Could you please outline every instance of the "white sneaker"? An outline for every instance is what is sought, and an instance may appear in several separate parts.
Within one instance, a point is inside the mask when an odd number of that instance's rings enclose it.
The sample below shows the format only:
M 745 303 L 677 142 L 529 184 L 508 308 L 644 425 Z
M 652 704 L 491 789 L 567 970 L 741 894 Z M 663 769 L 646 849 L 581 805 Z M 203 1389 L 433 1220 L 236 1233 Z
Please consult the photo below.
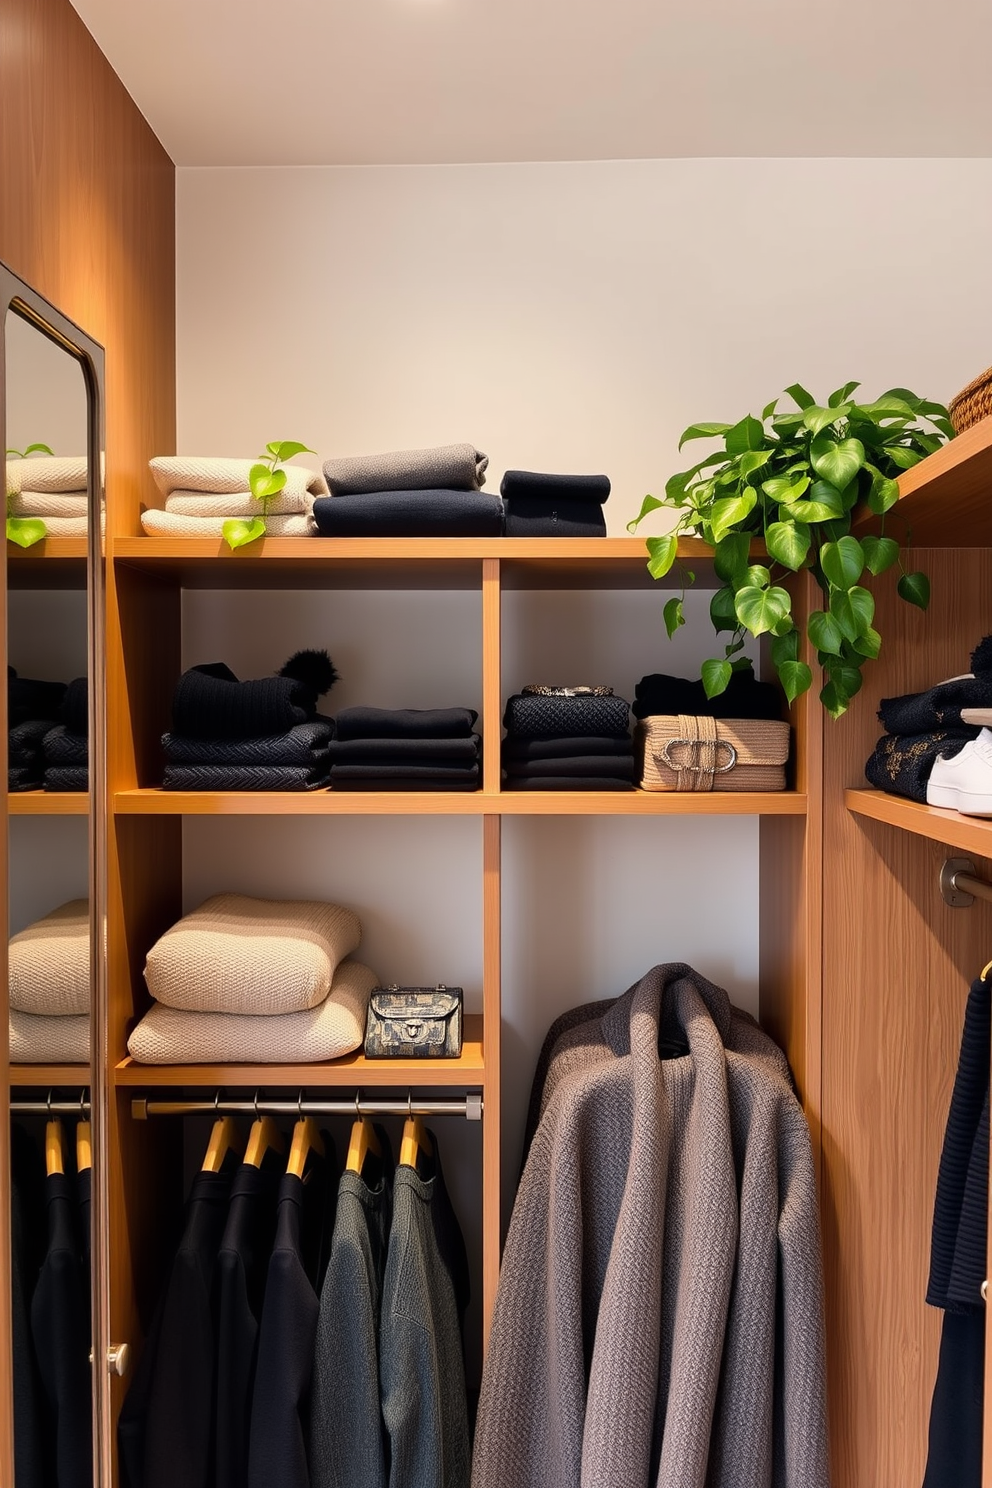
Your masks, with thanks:
M 939 757 L 935 760 L 927 786 L 927 803 L 933 806 L 954 809 L 965 815 L 992 817 L 992 730 L 984 726 L 977 739 L 970 741 L 952 758 Z

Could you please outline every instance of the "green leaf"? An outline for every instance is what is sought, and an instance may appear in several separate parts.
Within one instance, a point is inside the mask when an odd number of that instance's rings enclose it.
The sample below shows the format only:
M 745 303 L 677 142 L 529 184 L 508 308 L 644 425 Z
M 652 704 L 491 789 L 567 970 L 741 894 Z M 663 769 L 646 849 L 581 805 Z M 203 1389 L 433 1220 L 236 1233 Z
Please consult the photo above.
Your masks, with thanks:
M 881 401 L 892 399 L 904 402 L 914 414 L 922 407 L 922 401 L 915 393 L 905 388 L 892 388 L 881 395 Z
M 867 658 L 874 659 L 878 657 L 881 647 L 881 637 L 878 632 L 869 626 L 867 630 L 852 643 L 854 650 Z
M 838 442 L 830 433 L 822 432 L 811 441 L 811 462 L 816 473 L 841 491 L 855 479 L 865 459 L 865 449 L 860 440 L 850 437 Z
M 776 668 L 780 668 L 783 663 L 798 660 L 799 640 L 799 632 L 793 623 L 791 628 L 783 634 L 772 639 L 770 646 L 771 659 Z
M 299 454 L 316 452 L 298 441 L 283 441 L 272 444 L 268 444 L 267 449 L 280 463 L 289 460 Z
M 694 439 L 716 437 L 726 434 L 731 428 L 731 424 L 719 422 L 705 422 L 692 425 L 684 431 L 679 441 L 679 449 L 681 450 L 685 443 Z
M 861 386 L 860 382 L 853 381 L 846 384 L 841 388 L 832 393 L 828 399 L 828 406 L 834 408 L 845 402 L 856 389 Z
M 772 454 L 771 450 L 749 451 L 740 457 L 738 468 L 741 478 L 745 478 L 768 464 Z
M 663 611 L 664 621 L 669 640 L 673 637 L 678 628 L 685 624 L 682 601 L 679 597 L 673 597 L 666 602 Z
M 807 490 L 811 483 L 809 475 L 804 474 L 794 481 L 785 476 L 778 476 L 772 477 L 762 483 L 762 492 L 772 500 L 781 503 L 789 503 L 799 499 Z
M 931 591 L 930 582 L 927 576 L 920 571 L 901 575 L 897 587 L 897 591 L 901 598 L 923 610 L 928 609 Z
M 757 495 L 753 489 L 747 488 L 738 495 L 724 498 L 715 502 L 709 515 L 715 545 L 719 543 L 731 528 L 739 526 L 749 515 L 756 505 Z
M 762 413 L 762 422 L 766 421 L 774 415 L 778 400 L 776 399 L 765 406 Z
M 740 622 L 755 636 L 770 631 L 791 613 L 791 598 L 785 589 L 775 586 L 765 589 L 754 586 L 746 586 L 737 592 L 735 604 L 736 613 Z
M 832 616 L 822 611 L 813 611 L 809 616 L 807 624 L 807 632 L 811 643 L 819 652 L 839 656 L 843 642 L 843 636 L 840 627 Z
M 222 534 L 229 547 L 233 550 L 245 545 L 264 535 L 266 530 L 264 521 L 260 518 L 250 520 L 230 519 L 224 522 L 222 528 Z
M 869 591 L 859 586 L 855 586 L 849 589 L 836 589 L 831 592 L 829 602 L 830 614 L 836 621 L 845 639 L 852 643 L 869 629 L 874 618 L 875 602 Z
M 845 403 L 833 408 L 824 408 L 813 405 L 805 409 L 803 419 L 805 426 L 815 435 L 819 434 L 824 429 L 846 417 L 850 413 L 853 406 L 849 403 Z
M 770 556 L 793 571 L 797 571 L 803 566 L 810 547 L 810 535 L 808 527 L 789 521 L 779 521 L 769 525 L 766 534 L 766 543 Z
M 786 393 L 793 398 L 794 402 L 802 409 L 805 410 L 815 405 L 815 399 L 800 384 L 796 383 L 785 389 Z
M 768 568 L 763 565 L 758 564 L 747 567 L 741 587 L 750 586 L 760 588 L 767 588 L 770 583 L 770 573 Z
M 651 495 L 646 495 L 638 515 L 627 524 L 627 530 L 633 534 L 641 521 L 652 512 L 664 506 L 664 502 Z M 682 477 L 673 477 L 674 480 Z
M 867 568 L 872 574 L 877 576 L 890 568 L 899 556 L 899 543 L 892 538 L 866 536 L 860 540 Z
M 885 453 L 899 469 L 908 470 L 921 461 L 924 457 L 919 451 L 903 446 L 885 446 Z
M 870 404 L 859 406 L 859 412 L 876 422 L 881 419 L 895 417 L 913 419 L 917 410 L 908 403 L 906 399 L 888 394 L 881 397 Z
M 789 516 L 795 520 L 809 523 L 827 521 L 844 516 L 843 496 L 831 483 L 821 479 L 814 482 L 810 488 L 809 499 L 792 503 L 789 509 Z
M 870 510 L 877 515 L 882 515 L 890 509 L 899 499 L 899 486 L 896 480 L 886 478 L 879 473 L 874 477 L 867 501 Z
M 649 556 L 647 568 L 653 578 L 659 579 L 665 576 L 671 569 L 677 556 L 678 542 L 677 533 L 668 533 L 663 536 L 646 538 L 646 545 Z
M 718 543 L 714 552 L 714 566 L 717 576 L 727 583 L 732 582 L 738 575 L 742 575 L 747 565 L 751 539 L 750 534 L 746 533 L 732 532 L 723 537 Z
M 707 698 L 711 699 L 725 691 L 732 674 L 732 667 L 728 661 L 711 659 L 703 662 L 701 669 L 701 676 Z
M 812 671 L 806 663 L 788 659 L 777 667 L 778 675 L 790 705 L 796 698 L 808 690 L 812 683 Z
M 728 586 L 714 592 L 710 602 L 710 616 L 714 629 L 718 633 L 726 631 L 736 631 L 739 624 L 736 611 L 734 590 Z
M 41 443 L 33 443 L 28 445 L 23 453 L 25 458 L 35 453 L 51 456 L 55 453 L 47 444 Z
M 846 712 L 849 700 L 838 687 L 835 682 L 830 681 L 820 690 L 820 700 L 825 709 L 835 721 Z
M 727 431 L 726 438 L 726 447 L 729 454 L 738 455 L 762 449 L 766 438 L 762 423 L 751 415 L 747 416 Z
M 838 693 L 848 700 L 860 690 L 863 684 L 863 679 L 860 669 L 857 665 L 844 662 L 828 662 L 826 668 L 830 681 L 834 683 Z
M 819 562 L 825 576 L 831 584 L 840 589 L 847 590 L 858 581 L 864 569 L 865 559 L 861 544 L 857 539 L 851 536 L 844 536 L 837 541 L 823 544 L 819 552 Z
M 12 517 L 6 517 L 6 535 L 8 540 L 26 549 L 45 538 L 47 534 L 47 528 L 44 521 L 38 518 Z

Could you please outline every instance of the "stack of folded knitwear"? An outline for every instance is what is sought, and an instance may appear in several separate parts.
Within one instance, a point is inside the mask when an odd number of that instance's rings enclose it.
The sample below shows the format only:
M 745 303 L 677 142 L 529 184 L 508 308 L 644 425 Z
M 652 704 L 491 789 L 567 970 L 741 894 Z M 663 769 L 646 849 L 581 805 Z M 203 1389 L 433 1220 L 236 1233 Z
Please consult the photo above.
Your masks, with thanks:
M 317 714 L 317 700 L 337 681 L 337 673 L 326 651 L 307 650 L 294 654 L 275 676 L 241 682 L 223 662 L 196 666 L 183 673 L 175 689 L 172 709 L 173 729 L 161 738 L 167 762 L 162 785 L 165 790 L 204 791 L 313 791 L 328 785 L 330 761 L 328 747 L 334 731 L 332 721 Z
M 44 760 L 44 789 L 53 792 L 77 792 L 89 790 L 88 736 L 88 684 L 85 676 L 71 682 L 66 689 L 60 713 L 60 722 L 46 733 L 42 741 Z
M 480 736 L 474 731 L 478 712 L 468 708 L 409 709 L 393 710 L 357 706 L 339 711 L 335 717 L 335 737 L 329 745 L 331 787 L 340 790 L 403 791 L 476 791 L 479 781 Z
M 88 901 L 82 898 L 65 903 L 11 938 L 8 950 L 9 984 L 9 1050 L 12 1063 L 86 1063 L 90 1057 L 90 930 Z
M 66 689 L 65 683 L 31 679 L 19 677 L 13 667 L 8 666 L 8 792 L 19 792 L 41 789 L 44 784 L 45 762 L 43 747 L 44 738 L 59 722 Z
M 164 501 L 164 509 L 147 509 L 141 513 L 142 527 L 148 536 L 181 537 L 222 538 L 224 522 L 231 519 L 251 520 L 263 516 L 263 504 L 252 495 L 248 475 L 256 461 L 224 458 L 172 456 L 153 458 L 149 463 L 155 483 Z M 327 491 L 320 473 L 292 465 L 284 467 L 287 481 L 281 492 L 265 504 L 266 533 L 270 536 L 305 537 L 313 535 L 312 510 L 314 499 Z
M 503 719 L 507 734 L 502 745 L 503 781 L 510 790 L 578 790 L 617 791 L 633 789 L 634 771 L 633 743 L 629 731 L 629 704 L 607 687 L 554 687 L 535 684 L 508 698 Z
M 605 475 L 561 475 L 508 469 L 501 484 L 505 515 L 505 536 L 510 537 L 605 537 L 607 532 L 603 506 L 610 495 L 611 483 Z
M 442 447 L 327 460 L 322 468 L 331 495 L 314 502 L 313 516 L 320 535 L 328 537 L 463 537 L 503 535 L 503 508 L 499 497 L 481 491 L 489 458 L 470 444 L 456 444 Z
M 708 699 L 702 680 L 657 673 L 646 675 L 635 685 L 635 700 L 631 709 L 638 720 L 656 716 L 693 716 L 723 719 L 742 719 L 780 721 L 782 714 L 782 696 L 774 685 L 757 680 L 749 663 L 732 672 L 726 690 Z
M 988 723 L 992 704 L 992 635 L 979 642 L 971 657 L 972 672 L 942 681 L 924 691 L 882 700 L 877 715 L 886 731 L 865 766 L 865 775 L 871 786 L 926 804 L 928 779 L 938 755 L 948 759 L 959 753 L 966 743 L 978 737 L 981 727 Z
M 53 537 L 86 537 L 88 533 L 88 497 L 87 492 L 88 462 L 86 457 L 30 456 L 26 459 L 9 461 L 6 468 L 7 486 L 7 516 L 21 518 L 39 518 L 44 521 L 47 534 Z
M 324 902 L 272 900 L 224 892 L 210 898 L 168 930 L 149 950 L 143 975 L 154 1003 L 130 1034 L 128 1048 L 135 1061 L 148 1064 L 238 1062 L 261 1063 L 311 1063 L 334 1059 L 354 1051 L 363 1043 L 369 997 L 378 980 L 372 970 L 349 958 L 361 940 L 361 922 L 352 910 Z

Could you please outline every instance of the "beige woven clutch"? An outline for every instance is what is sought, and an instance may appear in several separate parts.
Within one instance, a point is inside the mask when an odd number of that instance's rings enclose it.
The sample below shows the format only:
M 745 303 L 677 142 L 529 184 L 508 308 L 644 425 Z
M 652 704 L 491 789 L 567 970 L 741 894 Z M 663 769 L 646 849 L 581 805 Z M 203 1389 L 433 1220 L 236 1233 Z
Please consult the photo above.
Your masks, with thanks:
M 641 787 L 647 791 L 722 792 L 756 792 L 777 791 L 785 789 L 785 766 L 790 750 L 790 725 L 784 722 L 742 719 L 719 719 L 682 715 L 656 715 L 639 721 L 634 737 L 641 766 Z

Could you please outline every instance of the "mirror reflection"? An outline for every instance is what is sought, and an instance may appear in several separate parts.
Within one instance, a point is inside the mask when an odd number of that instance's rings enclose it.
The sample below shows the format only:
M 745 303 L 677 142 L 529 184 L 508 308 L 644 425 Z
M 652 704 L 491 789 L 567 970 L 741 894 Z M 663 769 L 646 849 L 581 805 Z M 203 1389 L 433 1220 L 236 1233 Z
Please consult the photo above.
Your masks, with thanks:
M 87 542 L 87 390 L 82 368 L 69 352 L 11 309 L 6 314 L 6 410 L 9 942 L 9 1051 L 11 1084 L 12 1324 L 15 1389 L 15 1484 L 91 1482 L 90 1254 L 91 1138 L 89 1119 L 92 993 L 89 910 Z

